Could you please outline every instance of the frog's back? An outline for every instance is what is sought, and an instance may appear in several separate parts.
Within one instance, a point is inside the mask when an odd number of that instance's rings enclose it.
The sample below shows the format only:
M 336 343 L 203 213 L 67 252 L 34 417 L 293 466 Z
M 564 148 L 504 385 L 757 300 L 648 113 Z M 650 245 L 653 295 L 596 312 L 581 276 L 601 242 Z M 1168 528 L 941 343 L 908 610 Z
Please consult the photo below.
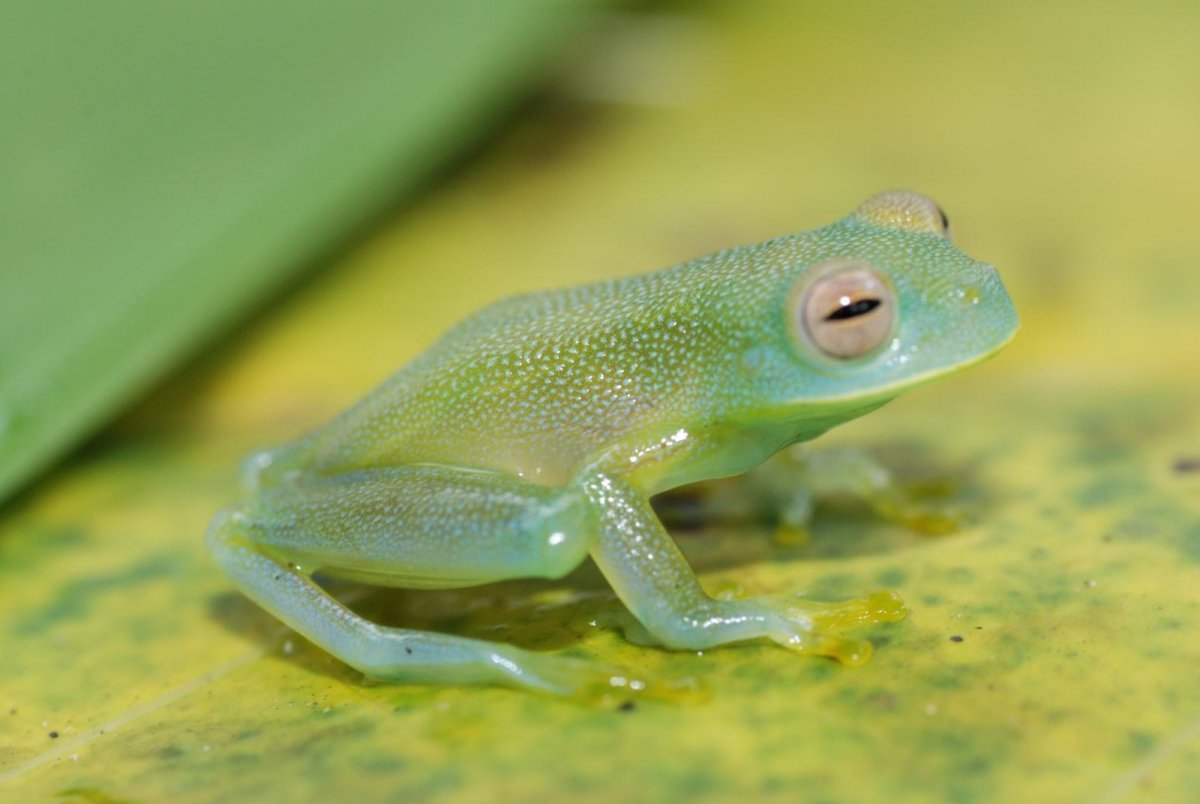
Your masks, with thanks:
M 661 422 L 684 422 L 713 408 L 713 398 L 729 385 L 722 376 L 741 336 L 738 315 L 722 308 L 756 309 L 755 298 L 767 290 L 762 276 L 778 260 L 764 259 L 764 250 L 779 252 L 779 240 L 721 252 L 654 273 L 513 298 L 493 304 L 459 323 L 428 350 L 339 417 L 296 443 L 267 454 L 273 476 L 299 466 L 306 472 L 330 474 L 371 467 L 431 463 L 504 471 L 549 484 L 563 482 L 580 461 L 628 433 Z

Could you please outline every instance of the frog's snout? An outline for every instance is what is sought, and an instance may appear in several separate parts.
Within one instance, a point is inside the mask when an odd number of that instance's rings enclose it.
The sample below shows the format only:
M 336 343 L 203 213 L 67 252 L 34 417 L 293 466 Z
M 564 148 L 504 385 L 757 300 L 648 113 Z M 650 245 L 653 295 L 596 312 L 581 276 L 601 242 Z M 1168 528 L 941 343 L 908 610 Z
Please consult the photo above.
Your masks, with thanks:
M 958 302 L 966 308 L 972 308 L 982 324 L 991 334 L 991 338 L 997 349 L 1011 340 L 1019 327 L 1019 319 L 1012 300 L 1005 287 L 995 266 L 988 263 L 979 263 L 980 273 L 978 281 L 964 284 L 958 291 Z

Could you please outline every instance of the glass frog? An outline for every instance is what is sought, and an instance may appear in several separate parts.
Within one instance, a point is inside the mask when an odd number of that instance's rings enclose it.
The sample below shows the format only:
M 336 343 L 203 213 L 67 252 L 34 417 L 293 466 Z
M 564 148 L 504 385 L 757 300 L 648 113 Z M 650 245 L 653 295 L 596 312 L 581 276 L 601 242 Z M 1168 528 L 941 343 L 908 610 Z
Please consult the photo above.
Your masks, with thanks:
M 840 635 L 847 626 L 902 619 L 907 609 L 887 590 L 844 602 L 822 604 L 784 593 L 740 600 L 710 597 L 651 508 L 649 497 L 684 484 L 744 472 L 783 448 L 872 411 L 906 390 L 986 359 L 1014 337 L 1018 316 L 993 266 L 970 258 L 951 243 L 947 218 L 931 200 L 914 192 L 892 191 L 873 196 L 848 216 L 823 228 L 729 249 L 653 273 L 502 300 L 463 321 L 356 405 L 296 442 L 253 455 L 245 464 L 250 500 L 217 516 L 206 535 L 211 553 L 247 595 L 309 640 L 372 678 L 407 682 L 496 683 L 562 694 L 581 694 L 629 681 L 617 670 L 577 659 L 457 636 L 378 625 L 355 614 L 313 581 L 315 571 L 379 585 L 413 588 L 461 587 L 520 577 L 561 578 L 590 556 L 646 635 L 667 648 L 695 650 L 763 637 L 795 652 L 831 656 L 851 665 L 866 660 L 871 643 Z

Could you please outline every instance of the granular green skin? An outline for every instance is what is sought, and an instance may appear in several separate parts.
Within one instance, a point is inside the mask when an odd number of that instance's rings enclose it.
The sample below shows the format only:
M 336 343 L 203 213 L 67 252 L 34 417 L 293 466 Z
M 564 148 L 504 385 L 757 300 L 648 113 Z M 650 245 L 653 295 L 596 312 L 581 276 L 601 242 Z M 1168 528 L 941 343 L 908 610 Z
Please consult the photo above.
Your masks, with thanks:
M 390 680 L 509 684 L 553 693 L 590 696 L 615 686 L 641 692 L 646 683 L 618 670 L 461 637 L 377 626 L 345 609 L 310 580 L 316 570 L 373 583 L 414 588 L 465 587 L 514 577 L 562 577 L 590 555 L 651 640 L 678 649 L 698 649 L 762 637 L 799 652 L 832 656 L 852 665 L 867 660 L 871 643 L 839 636 L 847 626 L 901 619 L 906 609 L 890 591 L 838 604 L 816 604 L 785 596 L 720 601 L 707 595 L 649 505 L 649 496 L 683 484 L 743 472 L 785 447 L 878 407 L 908 388 L 977 362 L 1009 342 L 1017 326 L 1016 314 L 994 268 L 964 255 L 950 243 L 941 209 L 918 194 L 895 191 L 874 196 L 843 220 L 820 229 L 728 250 L 644 276 L 513 298 L 471 316 L 345 414 L 291 445 L 257 454 L 246 463 L 252 500 L 219 516 L 209 531 L 209 548 L 249 596 L 313 642 L 368 675 Z

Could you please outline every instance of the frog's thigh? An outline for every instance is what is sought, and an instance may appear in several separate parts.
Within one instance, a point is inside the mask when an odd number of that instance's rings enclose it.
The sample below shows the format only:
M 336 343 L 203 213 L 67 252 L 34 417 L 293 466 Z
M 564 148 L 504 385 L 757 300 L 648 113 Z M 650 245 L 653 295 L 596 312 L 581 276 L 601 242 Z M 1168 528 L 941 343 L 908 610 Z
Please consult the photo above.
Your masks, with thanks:
M 308 639 L 369 676 L 390 680 L 451 683 L 498 683 L 562 694 L 584 694 L 611 684 L 613 670 L 579 661 L 471 639 L 377 625 L 351 612 L 310 579 L 314 566 L 296 564 L 301 556 L 363 568 L 374 557 L 387 563 L 384 570 L 423 579 L 433 572 L 464 580 L 491 577 L 523 567 L 528 575 L 563 572 L 554 549 L 568 545 L 586 552 L 585 535 L 574 535 L 550 546 L 550 561 L 544 548 L 521 551 L 517 531 L 527 534 L 557 523 L 568 524 L 573 505 L 539 489 L 519 488 L 521 481 L 481 482 L 485 475 L 457 484 L 446 482 L 457 472 L 439 469 L 404 469 L 362 473 L 263 497 L 244 509 L 222 512 L 208 529 L 208 547 L 248 596 Z M 438 525 L 464 538 L 504 567 L 484 572 L 479 558 L 446 540 L 434 541 Z M 465 531 L 467 525 L 487 527 L 493 542 Z M 387 529 L 404 525 L 420 529 L 406 538 Z
M 515 577 L 561 577 L 579 564 L 588 553 L 586 511 L 581 496 L 574 492 L 534 485 L 511 475 L 431 466 L 417 466 L 369 470 L 321 479 L 294 488 L 273 490 L 259 496 L 242 510 L 244 533 L 266 553 L 291 560 L 310 572 L 317 569 L 377 584 L 422 588 L 467 586 Z

